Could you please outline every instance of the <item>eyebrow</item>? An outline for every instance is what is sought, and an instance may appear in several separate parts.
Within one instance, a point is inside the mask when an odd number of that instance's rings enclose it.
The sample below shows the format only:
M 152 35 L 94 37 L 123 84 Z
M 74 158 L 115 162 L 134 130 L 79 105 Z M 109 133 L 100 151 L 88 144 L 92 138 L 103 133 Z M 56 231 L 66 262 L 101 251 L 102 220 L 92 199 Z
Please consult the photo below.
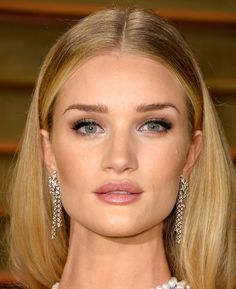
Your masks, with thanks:
M 90 112 L 103 113 L 107 113 L 109 112 L 108 107 L 102 104 L 89 105 L 87 104 L 72 104 L 74 105 L 70 105 L 63 113 L 64 115 L 68 110 L 72 110 L 75 109 L 81 111 Z M 180 112 L 178 108 L 174 105 L 170 103 L 152 103 L 148 104 L 141 104 L 137 106 L 136 105 L 135 111 L 139 113 L 142 113 L 151 111 L 162 110 L 168 108 L 174 108 L 180 115 Z

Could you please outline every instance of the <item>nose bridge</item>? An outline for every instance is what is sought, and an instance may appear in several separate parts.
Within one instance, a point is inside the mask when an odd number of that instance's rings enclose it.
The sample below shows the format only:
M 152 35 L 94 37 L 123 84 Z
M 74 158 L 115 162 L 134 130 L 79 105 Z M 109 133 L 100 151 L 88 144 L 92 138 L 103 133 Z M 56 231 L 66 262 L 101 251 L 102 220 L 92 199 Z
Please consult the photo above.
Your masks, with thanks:
M 135 170 L 138 165 L 136 155 L 136 149 L 135 141 L 131 133 L 128 129 L 123 127 L 122 129 L 118 129 L 112 132 L 104 150 L 103 161 L 102 165 L 103 169 L 112 169 L 117 172 L 122 172 L 126 170 Z

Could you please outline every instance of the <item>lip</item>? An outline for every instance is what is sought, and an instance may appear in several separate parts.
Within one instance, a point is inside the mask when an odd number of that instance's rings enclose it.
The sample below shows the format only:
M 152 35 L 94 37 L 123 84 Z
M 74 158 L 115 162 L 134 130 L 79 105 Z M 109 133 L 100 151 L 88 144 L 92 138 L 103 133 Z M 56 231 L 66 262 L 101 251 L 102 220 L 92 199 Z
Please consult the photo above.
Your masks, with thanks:
M 119 191 L 127 192 L 131 194 L 139 194 L 143 193 L 143 190 L 141 188 L 129 181 L 128 181 L 125 180 L 121 181 L 114 180 L 110 182 L 103 185 L 95 190 L 94 193 L 99 194 L 104 194 Z
M 127 205 L 132 203 L 138 200 L 143 192 L 143 190 L 139 187 L 130 181 L 124 180 L 113 180 L 108 183 L 98 188 L 94 192 L 97 197 L 104 202 L 109 204 L 116 205 Z

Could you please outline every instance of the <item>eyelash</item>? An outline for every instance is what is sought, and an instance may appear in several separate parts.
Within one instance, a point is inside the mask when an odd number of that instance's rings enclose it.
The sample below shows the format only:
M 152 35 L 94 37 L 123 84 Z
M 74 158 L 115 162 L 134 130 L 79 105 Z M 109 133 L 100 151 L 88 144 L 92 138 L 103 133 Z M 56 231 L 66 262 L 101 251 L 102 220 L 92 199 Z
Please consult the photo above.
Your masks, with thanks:
M 96 134 L 94 133 L 86 133 L 79 131 L 80 128 L 91 125 L 97 125 L 100 127 L 101 127 L 97 122 L 91 119 L 88 119 L 84 118 L 82 119 L 77 121 L 73 123 L 72 128 L 74 130 L 79 134 L 85 136 L 90 136 Z M 155 119 L 150 119 L 143 123 L 141 126 L 151 123 L 155 123 L 155 125 L 157 125 L 161 127 L 161 129 L 153 133 L 164 133 L 171 129 L 172 128 L 172 124 L 164 119 L 157 119 L 153 118 Z

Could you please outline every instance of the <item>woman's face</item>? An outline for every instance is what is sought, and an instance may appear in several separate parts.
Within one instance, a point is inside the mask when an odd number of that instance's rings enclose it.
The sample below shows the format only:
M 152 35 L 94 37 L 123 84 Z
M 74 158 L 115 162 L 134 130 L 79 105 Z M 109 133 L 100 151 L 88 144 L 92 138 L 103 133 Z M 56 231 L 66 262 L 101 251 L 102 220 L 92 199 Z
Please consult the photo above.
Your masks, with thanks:
M 154 226 L 162 227 L 163 221 L 170 213 L 175 205 L 179 184 L 180 175 L 188 176 L 200 150 L 201 132 L 197 130 L 192 140 L 188 126 L 188 118 L 184 92 L 177 78 L 163 65 L 153 60 L 139 56 L 115 53 L 96 56 L 81 65 L 64 84 L 59 93 L 55 108 L 53 128 L 51 139 L 46 131 L 42 130 L 45 163 L 50 173 L 54 170 L 58 171 L 62 195 L 62 202 L 65 209 L 70 216 L 72 222 L 99 234 L 109 236 L 130 236 L 145 231 Z M 136 201 L 128 204 L 114 204 L 106 203 L 93 193 L 96 189 L 111 181 L 131 181 L 144 191 Z M 90 124 L 82 121 L 84 119 L 92 121 Z M 102 106 L 103 110 L 93 109 Z

